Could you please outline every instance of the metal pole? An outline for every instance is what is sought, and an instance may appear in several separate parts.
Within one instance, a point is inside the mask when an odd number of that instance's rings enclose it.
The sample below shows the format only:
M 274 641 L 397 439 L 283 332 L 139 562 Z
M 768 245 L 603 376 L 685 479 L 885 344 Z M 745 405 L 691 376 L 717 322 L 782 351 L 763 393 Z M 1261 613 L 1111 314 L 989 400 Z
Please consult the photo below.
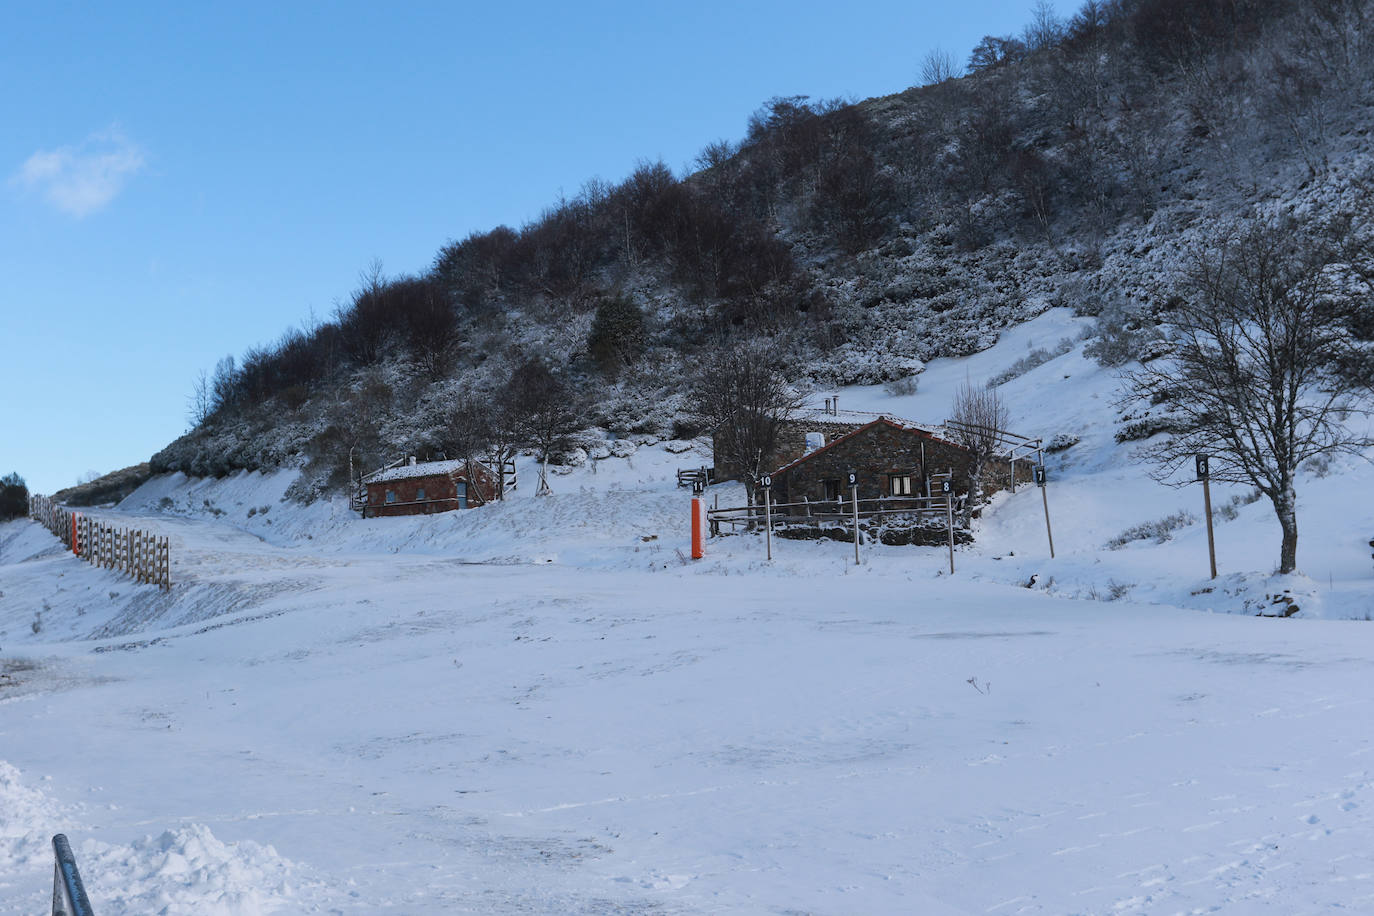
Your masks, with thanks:
M 772 557 L 771 552 L 771 488 L 765 488 L 764 492 L 765 506 L 766 530 L 766 542 L 767 560 L 771 562 Z
M 91 916 L 92 909 L 83 884 L 67 836 L 58 833 L 52 840 L 55 855 L 54 886 L 52 901 L 52 914 L 64 916 Z
M 1054 550 L 1049 512 L 1047 498 L 1047 485 L 1042 484 L 1041 488 L 1042 492 L 1042 500 L 1044 507 L 1045 516 L 1050 553 L 1050 557 L 1053 559 L 1055 555 Z
M 853 505 L 854 537 L 855 559 L 856 565 L 860 565 L 860 558 L 859 545 L 860 541 L 859 526 L 859 515 L 857 493 L 857 481 L 851 490 Z
M 950 482 L 950 489 L 945 495 L 947 510 L 947 521 L 950 571 L 951 575 L 955 573 L 954 554 L 954 545 L 955 541 L 954 534 L 952 476 Z
M 1214 580 L 1217 576 L 1217 571 L 1215 551 L 1209 479 L 1204 477 L 1203 483 L 1206 523 L 1208 539 L 1209 557 L 1211 576 Z

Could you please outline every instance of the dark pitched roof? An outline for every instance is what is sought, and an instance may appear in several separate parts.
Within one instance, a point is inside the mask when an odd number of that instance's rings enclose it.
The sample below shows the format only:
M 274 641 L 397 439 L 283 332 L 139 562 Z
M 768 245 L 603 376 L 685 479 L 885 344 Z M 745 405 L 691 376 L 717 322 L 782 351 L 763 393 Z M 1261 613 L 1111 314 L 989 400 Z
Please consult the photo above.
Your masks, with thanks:
M 963 450 L 964 446 L 943 437 L 936 435 L 927 427 L 894 420 L 882 415 L 852 431 L 834 439 L 823 446 L 808 453 L 772 473 L 781 474 L 791 470 L 816 456 L 881 424 Z

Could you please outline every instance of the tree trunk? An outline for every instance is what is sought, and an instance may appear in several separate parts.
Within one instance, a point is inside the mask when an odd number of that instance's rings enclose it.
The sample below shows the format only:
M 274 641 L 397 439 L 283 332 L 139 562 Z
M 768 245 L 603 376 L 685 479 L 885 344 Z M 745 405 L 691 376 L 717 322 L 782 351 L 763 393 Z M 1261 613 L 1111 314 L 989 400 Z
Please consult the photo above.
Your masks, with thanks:
M 547 468 L 548 454 L 546 453 L 542 456 L 540 468 L 540 478 L 539 485 L 536 492 L 536 496 L 546 496 L 551 494 L 551 489 L 548 484 L 547 479 Z
M 1296 570 L 1296 554 L 1298 539 L 1298 533 L 1296 513 L 1296 496 L 1291 483 L 1283 488 L 1273 500 L 1275 509 L 1282 531 L 1281 556 L 1279 574 L 1290 574 Z
M 967 529 L 971 527 L 971 523 L 974 510 L 981 502 L 984 461 L 982 457 L 975 457 L 970 469 L 969 480 L 969 489 L 961 517 L 962 526 Z

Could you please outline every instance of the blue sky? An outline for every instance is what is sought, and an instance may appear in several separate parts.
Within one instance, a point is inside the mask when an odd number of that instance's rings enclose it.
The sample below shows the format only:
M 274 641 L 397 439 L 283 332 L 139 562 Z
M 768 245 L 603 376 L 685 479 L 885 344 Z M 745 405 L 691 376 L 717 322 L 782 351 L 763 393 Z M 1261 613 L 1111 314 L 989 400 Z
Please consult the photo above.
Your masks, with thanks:
M 680 172 L 711 140 L 742 137 L 748 115 L 775 94 L 861 98 L 895 92 L 917 82 L 921 58 L 938 45 L 962 61 L 981 35 L 1016 33 L 1029 18 L 1032 0 L 832 4 L 770 1 L 745 4 L 460 3 L 10 4 L 0 39 L 0 308 L 0 475 L 17 469 L 36 492 L 53 492 L 89 470 L 107 471 L 143 460 L 186 429 L 186 399 L 196 374 L 222 356 L 275 340 L 286 328 L 329 316 L 374 257 L 391 273 L 423 270 L 443 242 L 503 223 L 517 227 L 593 176 L 619 181 L 642 159 L 661 159 Z M 1057 2 L 1063 16 L 1078 3 Z

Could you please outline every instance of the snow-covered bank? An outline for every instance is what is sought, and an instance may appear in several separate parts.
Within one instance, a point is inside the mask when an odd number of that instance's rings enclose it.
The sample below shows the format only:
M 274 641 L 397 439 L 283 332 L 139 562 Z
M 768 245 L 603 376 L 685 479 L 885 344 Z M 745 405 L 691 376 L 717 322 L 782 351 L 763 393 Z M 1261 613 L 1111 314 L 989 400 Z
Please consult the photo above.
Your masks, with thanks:
M 78 868 L 103 913 L 228 914 L 313 909 L 332 894 L 308 873 L 279 856 L 273 848 L 248 841 L 224 844 L 204 825 L 194 824 L 117 846 L 87 838 L 77 849 Z M 17 768 L 0 760 L 0 890 L 0 900 L 39 913 L 50 900 L 53 854 L 51 842 L 52 833 L 66 831 L 77 837 L 91 829 L 84 823 L 93 813 L 88 805 L 62 805 L 34 786 L 27 785 Z
M 491 913 L 702 912 L 1149 912 L 1265 906 L 1284 912 L 1374 905 L 1372 738 L 1355 724 L 1371 716 L 1374 630 L 1359 622 L 1283 621 L 1064 599 L 950 578 L 674 576 L 534 566 L 431 566 L 428 575 L 342 581 L 331 593 L 280 592 L 252 620 L 93 655 L 76 643 L 29 647 L 54 678 L 99 674 L 99 683 L 0 701 L 0 746 L 46 798 L 79 807 L 72 835 L 104 912 L 144 912 L 154 888 L 185 901 L 202 891 L 225 912 L 255 912 L 289 899 L 290 908 L 436 910 Z M 159 864 L 162 845 L 195 847 L 201 824 L 234 853 L 175 852 L 214 864 Z M 17 881 L 0 890 L 0 912 L 20 911 L 35 899 L 31 884 Z M 232 897 L 255 881 L 266 902 Z M 68 734 L 99 753 L 67 753 Z M 36 801 L 34 831 L 54 830 Z M 129 850 L 107 858 L 93 842 Z

